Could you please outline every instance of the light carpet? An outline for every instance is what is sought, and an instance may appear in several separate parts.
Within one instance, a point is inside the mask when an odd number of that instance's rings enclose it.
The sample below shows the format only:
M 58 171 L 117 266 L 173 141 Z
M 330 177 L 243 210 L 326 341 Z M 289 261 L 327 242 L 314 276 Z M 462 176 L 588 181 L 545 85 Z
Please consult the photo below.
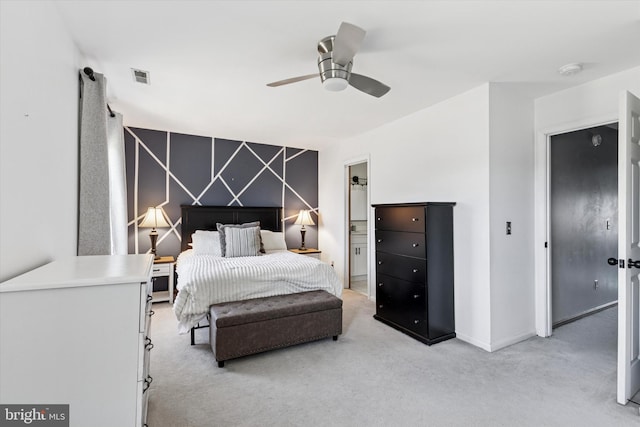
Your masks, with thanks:
M 359 293 L 344 290 L 344 331 L 337 342 L 327 339 L 229 361 L 224 368 L 218 368 L 208 344 L 208 330 L 198 330 L 195 346 L 190 346 L 189 335 L 177 335 L 177 322 L 168 303 L 154 304 L 155 314 L 151 329 L 154 348 L 151 353 L 151 374 L 153 378 L 147 423 L 153 427 L 252 426 L 617 426 L 640 426 L 637 404 L 623 406 L 616 404 L 616 309 L 610 309 L 559 328 L 551 339 L 535 337 L 496 352 L 489 353 L 457 339 L 427 346 L 373 319 L 375 304 Z

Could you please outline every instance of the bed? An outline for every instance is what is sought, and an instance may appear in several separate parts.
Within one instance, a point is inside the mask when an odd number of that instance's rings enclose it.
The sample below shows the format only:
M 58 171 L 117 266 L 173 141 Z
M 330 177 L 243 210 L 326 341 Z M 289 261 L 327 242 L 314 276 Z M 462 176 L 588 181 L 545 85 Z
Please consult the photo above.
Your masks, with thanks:
M 276 207 L 257 208 L 247 207 L 186 206 L 182 208 L 182 251 L 178 258 L 176 271 L 178 275 L 177 286 L 178 293 L 173 308 L 177 318 L 179 333 L 186 333 L 205 318 L 211 305 L 226 302 L 320 290 L 324 290 L 340 298 L 343 286 L 332 267 L 314 258 L 292 253 L 287 250 L 282 231 L 282 208 Z M 259 222 L 264 252 L 255 256 L 222 256 L 218 248 L 207 246 L 214 238 L 220 239 L 220 233 L 215 233 L 217 224 L 234 224 L 232 233 L 244 233 L 243 227 L 238 224 L 245 224 L 247 229 L 253 229 L 251 223 Z M 228 230 L 221 233 L 227 236 L 227 255 L 235 250 Z M 222 247 L 226 245 L 222 237 Z

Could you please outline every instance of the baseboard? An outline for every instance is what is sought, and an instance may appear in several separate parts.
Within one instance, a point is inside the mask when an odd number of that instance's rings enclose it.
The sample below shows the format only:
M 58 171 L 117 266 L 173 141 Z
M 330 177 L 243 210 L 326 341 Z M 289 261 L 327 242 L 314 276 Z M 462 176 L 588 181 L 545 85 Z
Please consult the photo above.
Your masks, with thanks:
M 480 348 L 486 351 L 491 352 L 491 348 L 489 344 L 475 339 L 457 331 L 456 332 L 456 338 L 475 346 Z
M 493 352 L 525 340 L 537 335 L 535 331 L 528 331 L 530 332 L 523 333 L 519 335 L 508 338 L 491 344 L 489 351 Z
M 565 319 L 557 322 L 554 322 L 552 326 L 553 329 L 578 320 L 591 315 L 610 308 L 615 306 L 619 303 L 616 300 L 585 311 L 578 314 L 570 318 Z
M 493 352 L 509 346 L 520 342 L 537 335 L 536 334 L 535 331 L 528 332 L 512 337 L 499 341 L 495 343 L 488 343 L 475 339 L 457 331 L 456 332 L 456 337 L 461 340 L 480 348 L 488 352 Z

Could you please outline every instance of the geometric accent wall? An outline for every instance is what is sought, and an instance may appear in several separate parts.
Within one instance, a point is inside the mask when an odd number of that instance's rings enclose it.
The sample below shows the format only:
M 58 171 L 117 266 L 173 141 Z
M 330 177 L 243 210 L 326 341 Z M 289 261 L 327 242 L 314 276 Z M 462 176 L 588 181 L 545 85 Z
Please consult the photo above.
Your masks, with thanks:
M 214 206 L 283 207 L 284 225 L 288 247 L 295 248 L 300 245 L 300 226 L 293 225 L 299 209 L 311 209 L 314 222 L 318 225 L 318 155 L 317 151 L 153 130 L 129 127 L 124 127 L 127 182 L 129 254 L 148 253 L 150 248 L 149 229 L 138 227 L 148 207 L 163 207 L 172 227 L 158 229 L 157 255 L 178 255 L 180 251 L 181 204 Z M 317 247 L 317 226 L 306 226 L 305 244 L 309 247 Z

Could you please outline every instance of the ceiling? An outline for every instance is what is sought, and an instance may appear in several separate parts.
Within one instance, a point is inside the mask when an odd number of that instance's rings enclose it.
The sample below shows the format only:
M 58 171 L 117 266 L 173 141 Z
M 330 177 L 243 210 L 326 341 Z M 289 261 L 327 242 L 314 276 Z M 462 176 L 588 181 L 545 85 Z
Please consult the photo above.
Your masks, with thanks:
M 75 1 L 59 0 L 55 3 L 86 61 L 94 70 L 107 76 L 109 105 L 123 114 L 126 125 L 262 143 L 320 149 L 425 108 L 487 82 L 509 83 L 528 96 L 536 97 L 640 65 L 640 0 L 628 1 L 211 1 Z M 265 86 L 269 82 L 317 72 L 317 41 L 335 33 L 343 20 L 368 30 L 361 48 L 354 59 L 353 72 L 369 76 L 391 86 L 391 92 L 378 99 L 350 87 L 341 92 L 325 92 L 318 78 L 275 88 Z M 560 76 L 556 69 L 571 62 L 584 63 L 584 72 L 570 77 Z M 150 71 L 150 86 L 134 83 L 131 67 Z

